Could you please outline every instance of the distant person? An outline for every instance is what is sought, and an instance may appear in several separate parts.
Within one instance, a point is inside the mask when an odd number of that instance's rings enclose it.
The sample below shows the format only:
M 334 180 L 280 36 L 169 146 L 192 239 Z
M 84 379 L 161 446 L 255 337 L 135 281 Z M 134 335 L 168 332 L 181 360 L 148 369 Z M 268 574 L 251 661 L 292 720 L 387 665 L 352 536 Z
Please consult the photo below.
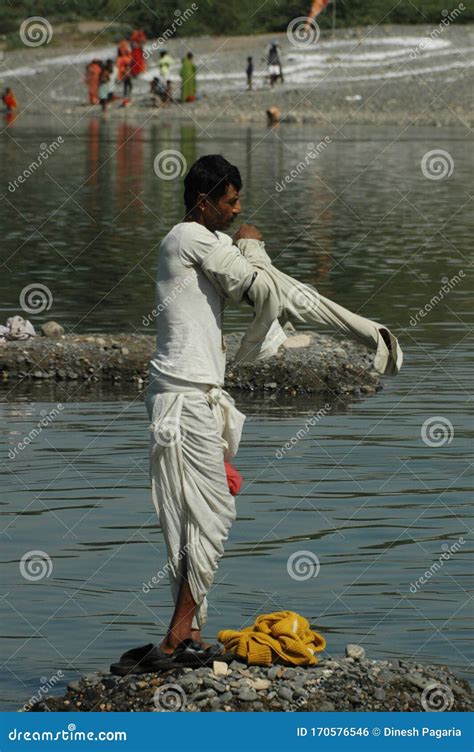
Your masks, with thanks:
M 12 89 L 9 86 L 2 95 L 2 100 L 6 108 L 7 113 L 11 113 L 15 111 L 17 107 L 17 101 Z
M 159 77 L 154 77 L 150 84 L 150 90 L 152 97 L 152 106 L 159 107 L 165 100 L 165 93 L 166 89 L 165 86 Z
M 174 103 L 174 100 L 172 94 L 172 84 L 171 80 L 167 80 L 166 82 L 165 95 L 164 103 L 168 105 L 169 104 Z
M 253 77 L 254 69 L 253 58 L 248 56 L 247 61 L 246 73 L 247 79 L 247 87 L 249 91 L 251 91 L 253 87 Z
M 283 76 L 278 44 L 276 40 L 272 40 L 266 54 L 266 59 L 268 66 L 268 72 L 272 89 L 279 77 L 283 83 Z
M 121 73 L 121 80 L 123 84 L 123 96 L 124 100 L 130 100 L 131 98 L 133 86 L 132 67 L 132 60 L 131 55 L 129 60 L 123 65 Z
M 130 39 L 132 62 L 132 68 L 131 73 L 133 77 L 137 77 L 146 71 L 147 65 L 144 55 L 144 47 L 146 40 L 146 35 L 143 29 L 136 29 L 131 34 Z
M 116 73 L 114 63 L 112 59 L 108 59 L 102 69 L 100 76 L 99 95 L 102 111 L 105 112 L 109 103 L 115 95 L 113 94 L 116 80 Z
M 93 59 L 86 67 L 86 72 L 85 81 L 88 87 L 89 104 L 94 105 L 99 102 L 99 88 L 101 69 L 102 71 L 101 61 L 97 59 Z
M 122 39 L 119 43 L 118 47 L 117 54 L 118 57 L 128 55 L 132 54 L 131 53 L 131 49 L 128 40 L 124 39 Z
M 116 81 L 123 84 L 123 95 L 124 99 L 129 99 L 131 96 L 133 86 L 132 79 L 133 81 L 132 72 L 133 59 L 130 52 L 126 50 L 119 54 L 116 60 L 117 72 L 117 76 Z
M 158 66 L 161 78 L 165 80 L 168 78 L 170 69 L 172 64 L 174 63 L 174 59 L 166 50 L 162 50 L 159 57 Z
M 193 59 L 193 53 L 188 52 L 184 59 L 183 57 L 180 71 L 181 81 L 181 102 L 193 102 L 196 98 L 196 73 L 197 69 Z

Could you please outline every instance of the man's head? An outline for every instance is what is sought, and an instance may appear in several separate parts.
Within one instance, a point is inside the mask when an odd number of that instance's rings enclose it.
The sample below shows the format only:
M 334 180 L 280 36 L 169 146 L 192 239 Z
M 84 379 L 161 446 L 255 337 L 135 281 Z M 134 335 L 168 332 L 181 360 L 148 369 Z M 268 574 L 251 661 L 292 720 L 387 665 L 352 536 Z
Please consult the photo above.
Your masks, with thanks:
M 185 188 L 184 197 L 187 215 L 196 221 L 204 225 L 211 231 L 226 229 L 241 211 L 239 193 L 242 186 L 242 181 L 238 168 L 231 164 L 220 155 L 207 155 L 196 161 L 191 167 L 184 181 Z

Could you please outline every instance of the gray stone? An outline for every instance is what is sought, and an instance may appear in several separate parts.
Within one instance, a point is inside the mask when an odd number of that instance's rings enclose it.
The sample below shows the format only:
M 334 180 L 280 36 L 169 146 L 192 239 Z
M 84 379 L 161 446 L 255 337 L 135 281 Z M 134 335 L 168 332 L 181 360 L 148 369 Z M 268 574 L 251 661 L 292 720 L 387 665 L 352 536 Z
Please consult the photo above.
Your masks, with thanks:
M 348 644 L 345 650 L 346 656 L 354 659 L 355 660 L 360 660 L 365 658 L 365 649 L 359 645 L 353 644 Z
M 214 697 L 210 700 L 209 704 L 211 708 L 211 709 L 215 710 L 219 708 L 220 708 L 221 702 L 220 698 L 218 697 Z
M 80 692 L 81 690 L 80 685 L 78 681 L 72 681 L 68 683 L 67 688 L 72 691 L 75 692 Z
M 376 688 L 374 694 L 375 699 L 381 701 L 385 700 L 386 696 L 384 689 L 380 688 Z
M 188 675 L 181 676 L 179 680 L 180 685 L 186 690 L 184 691 L 192 692 L 196 690 L 200 685 L 198 677 L 192 674 L 186 674 Z
M 293 698 L 293 690 L 287 687 L 283 686 L 278 690 L 278 696 L 282 699 L 287 701 L 291 701 Z
M 335 707 L 333 703 L 329 701 L 323 701 L 319 707 L 318 706 L 318 711 L 323 712 L 331 712 L 335 710 Z
M 267 678 L 272 681 L 276 679 L 278 670 L 276 667 L 272 667 L 268 670 L 267 674 Z
M 65 331 L 63 327 L 55 321 L 48 321 L 41 325 L 40 329 L 43 336 L 53 338 L 57 338 L 63 335 Z
M 219 693 L 224 693 L 226 690 L 226 685 L 220 682 L 214 681 L 212 687 L 213 689 Z
M 256 700 L 257 700 L 258 696 L 256 690 L 244 688 L 239 691 L 238 695 L 238 699 L 245 702 L 250 702 Z
M 232 693 L 228 691 L 220 695 L 220 700 L 222 703 L 226 703 L 231 701 L 233 697 Z

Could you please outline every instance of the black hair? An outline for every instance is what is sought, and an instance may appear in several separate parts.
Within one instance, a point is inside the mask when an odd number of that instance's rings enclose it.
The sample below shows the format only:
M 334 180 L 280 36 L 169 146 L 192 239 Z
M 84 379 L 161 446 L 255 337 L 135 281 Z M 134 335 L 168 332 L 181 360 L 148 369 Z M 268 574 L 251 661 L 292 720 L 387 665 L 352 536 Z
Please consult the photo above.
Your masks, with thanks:
M 239 170 L 220 155 L 206 155 L 197 160 L 191 167 L 184 181 L 184 200 L 187 212 L 191 211 L 196 205 L 198 198 L 198 193 L 205 193 L 213 199 L 218 199 L 224 195 L 229 185 L 233 185 L 237 192 L 241 190 L 242 182 Z

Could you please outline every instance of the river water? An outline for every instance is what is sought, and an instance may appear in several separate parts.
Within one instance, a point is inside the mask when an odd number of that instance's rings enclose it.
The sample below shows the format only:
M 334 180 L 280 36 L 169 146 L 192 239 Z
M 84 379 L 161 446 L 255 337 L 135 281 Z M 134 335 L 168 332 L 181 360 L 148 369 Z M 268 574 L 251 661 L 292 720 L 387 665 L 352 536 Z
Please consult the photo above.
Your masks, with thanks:
M 73 332 L 150 332 L 147 316 L 154 306 L 154 276 L 160 239 L 181 216 L 182 179 L 159 180 L 153 166 L 162 150 L 175 149 L 188 166 L 203 153 L 221 152 L 242 169 L 244 219 L 260 226 L 276 265 L 348 307 L 386 324 L 398 335 L 406 358 L 401 374 L 377 394 L 309 421 L 326 399 L 301 397 L 290 403 L 267 397 L 234 395 L 248 419 L 236 464 L 246 480 L 237 502 L 238 513 L 211 594 L 206 637 L 213 640 L 219 628 L 250 625 L 258 614 L 290 608 L 305 615 L 328 640 L 328 654 L 338 656 L 348 642 L 361 643 L 371 658 L 410 657 L 447 664 L 466 677 L 472 651 L 467 638 L 472 609 L 470 515 L 472 424 L 468 415 L 472 320 L 470 262 L 473 219 L 468 210 L 472 149 L 459 130 L 344 129 L 314 158 L 306 159 L 309 143 L 318 143 L 327 131 L 291 126 L 273 130 L 219 126 L 207 130 L 164 123 L 141 126 L 93 119 L 69 128 L 33 120 L 1 132 L 0 165 L 3 190 L 0 295 L 2 320 L 21 311 L 19 300 L 26 285 L 45 285 L 51 294 L 51 309 L 27 316 L 37 326 L 52 317 Z M 148 475 L 148 423 L 139 389 L 99 389 L 85 398 L 77 384 L 69 384 L 67 396 L 33 386 L 0 390 L 2 534 L 1 707 L 14 710 L 48 681 L 57 691 L 78 674 L 105 667 L 128 647 L 160 639 L 172 607 L 164 570 L 165 547 L 151 500 Z M 450 175 L 438 181 L 425 176 L 420 165 L 426 152 L 442 149 Z M 17 180 L 45 147 L 62 136 L 63 142 L 23 183 Z M 245 309 L 228 310 L 227 331 L 241 329 L 251 315 Z M 22 451 L 17 446 L 44 418 L 47 424 Z M 43 569 L 30 566 L 31 551 L 41 551 Z M 158 584 L 149 592 L 146 585 L 153 576 Z

